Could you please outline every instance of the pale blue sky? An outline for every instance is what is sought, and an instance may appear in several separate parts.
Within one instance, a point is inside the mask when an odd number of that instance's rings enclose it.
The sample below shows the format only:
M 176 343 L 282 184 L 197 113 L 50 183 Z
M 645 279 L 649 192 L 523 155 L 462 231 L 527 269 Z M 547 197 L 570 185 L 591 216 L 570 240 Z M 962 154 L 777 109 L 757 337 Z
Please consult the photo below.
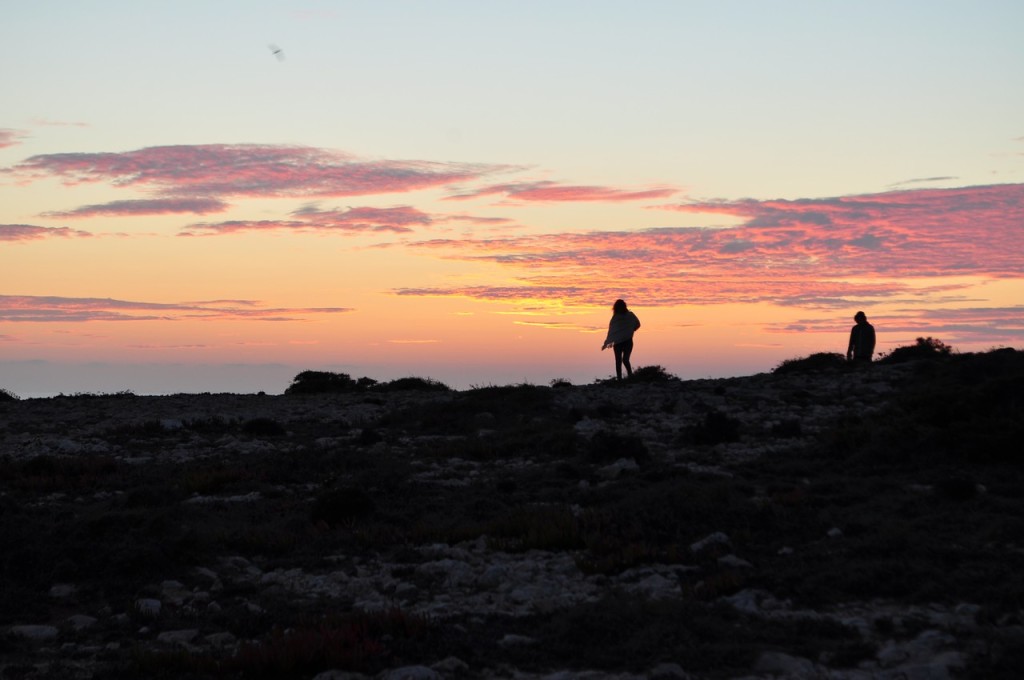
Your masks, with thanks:
M 967 183 L 1019 180 L 1019 164 L 1002 157 L 1020 153 L 1024 107 L 1024 2 L 508 2 L 444 1 L 283 3 L 279 2 L 43 2 L 7 2 L 0 34 L 8 56 L 0 80 L 5 97 L 4 126 L 31 129 L 37 121 L 86 123 L 89 130 L 34 131 L 26 151 L 121 150 L 156 144 L 227 142 L 295 143 L 339 148 L 373 156 L 525 164 L 581 181 L 662 182 L 691 186 L 701 196 L 825 195 L 882 188 L 893 182 L 954 174 Z M 279 64 L 266 47 L 279 44 L 287 58 Z

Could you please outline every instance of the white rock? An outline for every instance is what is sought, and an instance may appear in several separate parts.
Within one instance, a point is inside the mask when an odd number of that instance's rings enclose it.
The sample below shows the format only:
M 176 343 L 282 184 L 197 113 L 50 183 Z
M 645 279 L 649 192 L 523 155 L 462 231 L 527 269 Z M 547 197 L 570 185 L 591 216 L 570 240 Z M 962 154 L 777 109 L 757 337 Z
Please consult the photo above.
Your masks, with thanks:
M 66 622 L 74 631 L 83 631 L 93 628 L 97 625 L 98 621 L 95 617 L 79 614 L 77 615 L 73 615 L 67 618 Z
M 388 670 L 379 675 L 380 680 L 444 680 L 442 676 L 436 671 L 428 667 L 416 665 L 417 666 L 409 666 Z
M 793 656 L 779 652 L 770 651 L 762 654 L 758 659 L 753 668 L 757 673 L 767 673 L 786 678 L 812 678 L 817 677 L 814 663 L 807 659 Z
M 169 644 L 179 646 L 186 646 L 194 640 L 198 635 L 199 631 L 196 629 L 183 629 L 181 630 L 166 631 L 161 633 L 157 637 L 157 641 L 164 644 Z
M 527 646 L 536 644 L 536 639 L 527 636 L 512 634 L 507 634 L 497 643 L 502 647 L 506 647 Z
M 733 554 L 729 554 L 718 558 L 717 562 L 720 566 L 734 568 L 753 568 L 752 564 L 740 558 Z
M 624 473 L 639 471 L 639 466 L 633 458 L 622 458 L 607 466 L 600 468 L 596 471 L 599 476 L 606 479 L 614 479 Z
M 509 574 L 508 570 L 504 565 L 498 564 L 492 564 L 484 570 L 484 572 L 478 577 L 477 582 L 481 587 L 493 589 L 497 588 L 509 580 Z
M 49 597 L 56 599 L 64 599 L 69 598 L 77 592 L 77 587 L 72 584 L 56 584 L 49 589 Z
M 656 600 L 678 595 L 680 591 L 680 587 L 678 581 L 667 578 L 659 574 L 652 574 L 637 583 L 627 587 L 628 591 Z
M 649 675 L 652 680 L 688 680 L 690 677 L 679 664 L 673 663 L 662 663 L 652 668 Z
M 225 631 L 223 632 L 215 633 L 208 635 L 203 638 L 205 642 L 214 647 L 221 648 L 228 648 L 232 646 L 237 642 L 237 638 L 230 632 Z
M 48 625 L 14 625 L 9 630 L 10 634 L 16 637 L 33 642 L 41 643 L 53 641 L 57 639 L 59 631 L 56 627 Z
M 416 569 L 416 573 L 425 575 L 442 580 L 445 587 L 457 587 L 471 585 L 476 577 L 473 568 L 464 561 L 450 559 L 444 559 L 419 565 Z
M 450 656 L 432 665 L 432 668 L 447 677 L 458 675 L 462 675 L 468 672 L 469 666 L 465 662 L 455 656 Z
M 711 545 L 727 545 L 731 542 L 729 538 L 724 532 L 715 532 L 700 540 L 690 545 L 690 550 L 695 553 L 700 551 Z

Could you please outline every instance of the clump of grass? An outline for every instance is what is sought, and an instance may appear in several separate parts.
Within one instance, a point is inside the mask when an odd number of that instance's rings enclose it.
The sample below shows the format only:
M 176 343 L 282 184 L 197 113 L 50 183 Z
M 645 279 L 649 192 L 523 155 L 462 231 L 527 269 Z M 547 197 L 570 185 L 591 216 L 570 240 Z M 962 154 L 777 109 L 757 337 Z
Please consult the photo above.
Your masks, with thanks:
M 78 492 L 96 487 L 104 480 L 119 471 L 119 464 L 110 456 L 83 457 L 43 455 L 25 460 L 16 460 L 9 457 L 0 458 L 0 480 L 15 489 L 37 493 L 60 492 Z
M 278 422 L 270 418 L 264 417 L 258 417 L 246 421 L 242 426 L 242 431 L 246 434 L 258 437 L 276 437 L 286 435 L 286 429 Z
M 322 522 L 331 528 L 349 524 L 358 518 L 363 517 L 371 513 L 375 507 L 373 500 L 361 489 L 353 487 L 347 487 L 328 490 L 317 497 L 312 506 L 310 517 L 314 524 Z
M 0 388 L 0 402 L 7 401 L 15 401 L 20 400 L 18 396 L 12 392 L 4 388 Z
M 802 436 L 803 432 L 802 426 L 800 421 L 796 419 L 788 419 L 772 424 L 771 431 L 772 436 L 780 438 L 794 438 Z
M 570 509 L 564 505 L 546 505 L 540 506 L 518 508 L 491 522 L 485 529 L 490 544 L 493 548 L 506 551 L 549 550 L 575 550 L 584 546 L 579 524 Z
M 622 435 L 615 432 L 601 431 L 593 436 L 589 443 L 587 451 L 590 459 L 596 462 L 606 462 L 613 461 L 623 458 L 632 458 L 639 462 L 649 459 L 649 453 L 646 446 L 641 438 L 629 435 Z
M 707 413 L 701 421 L 690 427 L 685 434 L 692 443 L 699 445 L 712 445 L 740 441 L 741 422 L 735 418 L 719 411 L 713 410 Z

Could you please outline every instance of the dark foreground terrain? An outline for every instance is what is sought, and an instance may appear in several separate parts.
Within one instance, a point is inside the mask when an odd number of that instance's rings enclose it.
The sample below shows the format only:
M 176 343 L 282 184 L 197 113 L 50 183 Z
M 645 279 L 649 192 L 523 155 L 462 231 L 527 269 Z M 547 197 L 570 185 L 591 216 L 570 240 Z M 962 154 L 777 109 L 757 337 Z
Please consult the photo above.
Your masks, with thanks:
M 484 387 L 457 393 L 429 380 L 315 382 L 311 373 L 280 396 L 213 394 L 142 397 L 125 394 L 0 400 L 0 678 L 770 678 L 1018 678 L 1024 671 L 1024 352 L 998 350 L 983 354 L 928 355 L 854 368 L 827 354 L 784 363 L 772 373 L 734 379 L 679 381 L 655 366 L 620 384 Z

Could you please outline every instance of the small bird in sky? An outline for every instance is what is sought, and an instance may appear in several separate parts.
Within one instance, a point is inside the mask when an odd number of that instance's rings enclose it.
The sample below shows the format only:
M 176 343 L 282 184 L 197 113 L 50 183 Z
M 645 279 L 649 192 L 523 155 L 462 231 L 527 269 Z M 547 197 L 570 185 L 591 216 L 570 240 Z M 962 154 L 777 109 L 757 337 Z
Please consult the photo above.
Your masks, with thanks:
M 282 49 L 276 45 L 270 43 L 268 46 L 274 56 L 280 61 L 284 61 L 285 57 Z

